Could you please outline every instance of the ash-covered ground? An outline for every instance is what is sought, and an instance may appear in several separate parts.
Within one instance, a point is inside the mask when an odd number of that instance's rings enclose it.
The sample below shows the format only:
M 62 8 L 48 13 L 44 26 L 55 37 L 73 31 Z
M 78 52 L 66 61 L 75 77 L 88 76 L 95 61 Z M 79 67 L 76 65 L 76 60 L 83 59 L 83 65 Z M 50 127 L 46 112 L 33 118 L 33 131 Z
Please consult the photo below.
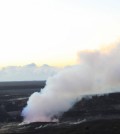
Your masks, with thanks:
M 0 83 L 0 134 L 4 133 L 8 134 L 9 133 L 21 133 L 25 134 L 29 133 L 34 134 L 107 134 L 105 133 L 114 134 L 120 134 L 120 93 L 114 93 L 102 95 L 86 96 L 80 101 L 75 104 L 70 110 L 64 113 L 59 118 L 59 122 L 37 122 L 26 124 L 20 124 L 23 120 L 21 116 L 21 112 L 24 106 L 25 106 L 29 96 L 34 92 L 38 91 L 45 86 L 45 82 L 41 82 L 26 82 Z

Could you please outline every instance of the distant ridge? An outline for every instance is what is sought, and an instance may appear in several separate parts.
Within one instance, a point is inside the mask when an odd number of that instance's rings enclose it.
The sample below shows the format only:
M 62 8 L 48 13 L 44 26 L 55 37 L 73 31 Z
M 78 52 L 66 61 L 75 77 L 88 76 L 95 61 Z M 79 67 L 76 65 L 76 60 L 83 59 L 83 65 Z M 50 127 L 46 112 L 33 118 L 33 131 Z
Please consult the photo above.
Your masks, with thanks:
M 43 88 L 45 85 L 46 81 L 12 81 L 10 82 L 0 82 L 0 90 L 9 89 L 13 88 L 14 89 L 27 89 L 30 88 L 28 89 L 35 88 Z

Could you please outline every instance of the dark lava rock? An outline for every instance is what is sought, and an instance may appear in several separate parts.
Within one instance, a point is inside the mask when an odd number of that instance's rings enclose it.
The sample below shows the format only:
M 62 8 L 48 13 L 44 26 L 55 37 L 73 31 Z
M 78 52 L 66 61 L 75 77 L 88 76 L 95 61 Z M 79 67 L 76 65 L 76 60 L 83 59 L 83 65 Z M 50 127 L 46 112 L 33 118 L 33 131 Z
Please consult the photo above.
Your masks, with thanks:
M 1 106 L 0 109 L 0 122 L 11 121 L 12 119 L 8 113 L 4 110 L 4 106 Z
M 22 116 L 21 118 L 21 113 L 22 109 L 26 106 L 28 98 L 33 92 L 40 92 L 40 89 L 44 87 L 45 85 L 45 81 L 19 81 L 17 82 L 0 82 L 0 122 L 19 122 L 23 120 Z
M 12 133 L 10 134 L 18 133 L 16 134 L 21 133 L 25 134 L 29 133 L 34 134 L 108 134 L 120 134 L 120 93 L 113 93 L 102 95 L 86 96 L 81 100 L 74 105 L 70 110 L 66 112 L 59 118 L 60 122 L 55 123 L 51 122 L 38 122 L 27 124 L 18 125 L 22 122 L 21 112 L 23 108 L 26 104 L 29 96 L 32 92 L 39 91 L 39 89 L 34 89 L 32 86 L 32 89 L 27 88 L 27 89 L 17 90 L 9 88 L 8 90 L 7 88 L 4 90 L 0 90 L 0 134 L 7 134 Z
M 60 134 L 120 134 L 120 120 L 118 119 L 108 119 L 106 120 L 100 120 L 88 121 L 81 123 L 72 124 L 68 123 L 64 123 L 58 124 L 59 123 L 54 124 L 50 123 L 33 123 L 25 125 L 18 125 L 17 123 L 11 124 L 4 124 L 2 127 L 1 125 L 0 134 L 15 134 L 13 133 L 20 134 L 18 133 L 27 134 Z
M 86 119 L 89 120 L 108 119 L 120 119 L 120 93 L 113 93 L 109 94 L 101 95 L 97 96 L 99 95 L 91 96 L 92 97 L 88 96 L 84 97 L 81 101 L 77 102 L 70 110 L 64 113 L 60 119 L 60 121 L 74 121 Z

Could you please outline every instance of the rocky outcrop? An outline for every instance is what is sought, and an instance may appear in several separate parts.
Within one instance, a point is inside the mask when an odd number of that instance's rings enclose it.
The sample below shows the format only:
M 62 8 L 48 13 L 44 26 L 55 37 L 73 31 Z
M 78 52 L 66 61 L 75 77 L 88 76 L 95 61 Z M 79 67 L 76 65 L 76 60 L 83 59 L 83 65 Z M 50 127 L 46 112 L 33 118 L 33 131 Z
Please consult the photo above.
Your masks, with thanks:
M 72 121 L 70 120 L 74 121 L 81 120 L 85 119 L 90 120 L 104 119 L 111 118 L 109 119 L 118 118 L 116 119 L 120 118 L 120 93 L 110 93 L 112 94 L 98 95 L 92 96 L 88 96 L 84 97 L 81 101 L 77 102 L 70 110 L 64 113 L 60 119 L 60 121 Z

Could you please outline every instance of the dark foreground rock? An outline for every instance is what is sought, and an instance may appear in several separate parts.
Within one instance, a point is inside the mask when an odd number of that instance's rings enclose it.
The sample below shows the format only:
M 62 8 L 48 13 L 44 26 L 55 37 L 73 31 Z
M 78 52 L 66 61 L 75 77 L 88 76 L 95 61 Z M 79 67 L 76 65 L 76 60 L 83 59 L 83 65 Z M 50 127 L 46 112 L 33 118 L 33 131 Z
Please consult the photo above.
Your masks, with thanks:
M 58 123 L 54 123 L 56 124 L 50 123 L 33 123 L 26 125 L 18 125 L 17 123 L 11 124 L 6 124 L 2 125 L 0 130 L 0 134 L 7 134 L 11 133 L 11 134 L 15 133 L 30 134 L 120 134 L 120 120 L 118 119 L 110 119 L 108 120 L 102 120 L 86 121 L 79 123 L 81 122 L 76 122 Z
M 31 94 L 35 92 L 40 92 L 41 88 L 44 88 L 45 84 L 45 81 L 19 81 L 21 82 L 17 81 L 19 82 L 0 82 L 0 122 L 20 122 L 24 119 L 21 116 L 21 112 L 24 107 L 26 106 L 27 102 L 28 99 Z
M 50 123 L 40 122 L 18 125 L 24 120 L 21 116 L 21 112 L 23 108 L 24 107 L 25 107 L 29 96 L 34 92 L 39 92 L 41 87 L 44 85 L 40 85 L 40 89 L 39 86 L 38 84 L 36 89 L 36 86 L 29 89 L 30 88 L 19 89 L 17 86 L 17 89 L 11 88 L 0 89 L 0 134 L 19 133 L 28 134 L 26 133 L 37 134 L 108 134 L 120 134 L 120 93 L 113 93 L 102 95 L 86 96 L 81 100 L 74 105 L 70 110 L 62 114 L 63 115 L 59 117 L 59 123 L 55 123 L 49 122 Z
M 78 102 L 68 111 L 64 113 L 60 119 L 60 121 L 74 121 L 86 119 L 89 120 L 108 119 L 120 119 L 120 93 L 112 93 L 108 94 L 100 95 L 89 96 L 85 96 L 82 100 Z

